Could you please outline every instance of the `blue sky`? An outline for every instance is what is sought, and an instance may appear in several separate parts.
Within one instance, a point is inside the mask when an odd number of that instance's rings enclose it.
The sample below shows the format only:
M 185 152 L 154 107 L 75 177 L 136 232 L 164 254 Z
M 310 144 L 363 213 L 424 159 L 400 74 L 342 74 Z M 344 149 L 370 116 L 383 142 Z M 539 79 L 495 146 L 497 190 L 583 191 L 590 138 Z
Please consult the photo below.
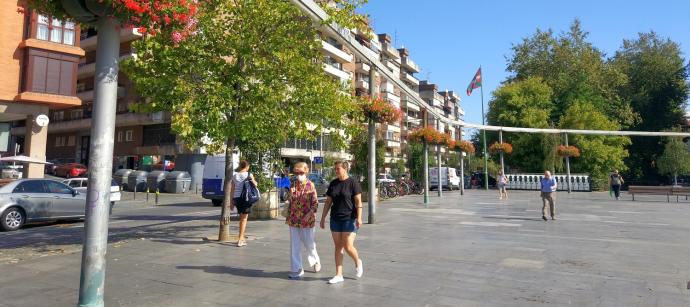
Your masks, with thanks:
M 505 57 L 510 55 L 511 46 L 534 33 L 537 28 L 552 29 L 557 33 L 567 31 L 574 18 L 579 18 L 585 31 L 590 32 L 589 41 L 608 55 L 613 55 L 624 39 L 635 39 L 638 33 L 652 30 L 679 43 L 687 61 L 690 57 L 690 0 L 631 1 L 613 0 L 585 1 L 529 0 L 468 1 L 456 0 L 371 0 L 359 11 L 370 14 L 376 33 L 387 33 L 394 37 L 396 47 L 405 47 L 410 50 L 411 58 L 423 68 L 416 76 L 421 80 L 427 79 L 439 85 L 440 90 L 451 89 L 462 93 L 462 105 L 466 112 L 465 121 L 481 124 L 481 101 L 478 89 L 468 98 L 464 92 L 478 67 L 482 65 L 484 84 L 484 102 L 488 103 L 492 91 L 507 77 Z

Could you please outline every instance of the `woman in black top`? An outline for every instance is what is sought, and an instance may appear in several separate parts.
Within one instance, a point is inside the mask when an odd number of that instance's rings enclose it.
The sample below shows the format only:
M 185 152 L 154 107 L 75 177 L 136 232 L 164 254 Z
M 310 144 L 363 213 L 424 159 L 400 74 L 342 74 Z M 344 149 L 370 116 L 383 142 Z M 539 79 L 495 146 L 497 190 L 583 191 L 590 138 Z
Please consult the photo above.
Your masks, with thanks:
M 349 163 L 342 161 L 337 161 L 334 166 L 337 178 L 331 182 L 327 191 L 327 198 L 320 223 L 320 227 L 324 230 L 326 216 L 330 210 L 330 227 L 335 248 L 336 275 L 327 283 L 332 284 L 340 283 L 344 281 L 342 272 L 343 264 L 343 251 L 348 253 L 353 260 L 356 266 L 356 275 L 359 279 L 363 274 L 363 264 L 354 245 L 357 230 L 362 226 L 362 213 L 361 188 L 358 181 L 348 176 Z

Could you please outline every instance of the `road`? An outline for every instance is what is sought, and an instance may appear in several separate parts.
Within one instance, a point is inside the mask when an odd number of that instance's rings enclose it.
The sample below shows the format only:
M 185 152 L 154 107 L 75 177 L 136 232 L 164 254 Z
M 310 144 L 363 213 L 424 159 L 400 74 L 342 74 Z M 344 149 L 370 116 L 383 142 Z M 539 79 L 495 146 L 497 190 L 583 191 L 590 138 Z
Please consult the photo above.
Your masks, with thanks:
M 175 233 L 184 228 L 206 227 L 210 224 L 217 223 L 220 212 L 220 207 L 212 207 L 208 201 L 198 200 L 198 201 L 158 206 L 146 206 L 140 202 L 136 203 L 128 202 L 115 209 L 109 223 L 109 243 L 116 245 L 121 244 L 127 241 L 164 236 L 168 233 Z M 84 234 L 84 223 L 80 221 L 49 223 L 28 225 L 18 231 L 10 232 L 0 232 L 0 263 L 16 263 L 28 260 L 52 255 L 76 252 L 80 251 Z M 139 203 L 140 207 L 132 207 Z

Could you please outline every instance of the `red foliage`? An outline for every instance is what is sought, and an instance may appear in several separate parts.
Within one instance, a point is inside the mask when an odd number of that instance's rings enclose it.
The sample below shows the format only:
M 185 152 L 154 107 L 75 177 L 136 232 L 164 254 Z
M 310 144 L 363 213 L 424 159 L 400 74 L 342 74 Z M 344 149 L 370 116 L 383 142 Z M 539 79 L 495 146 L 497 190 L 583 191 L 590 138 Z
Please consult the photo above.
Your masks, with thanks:
M 421 127 L 414 130 L 408 134 L 408 140 L 415 142 L 421 142 L 425 141 L 430 144 L 438 145 L 447 144 L 446 134 L 440 132 L 432 127 L 426 126 L 428 127 Z
M 400 109 L 389 102 L 380 98 L 372 99 L 366 95 L 360 105 L 362 110 L 367 118 L 372 118 L 375 122 L 380 123 L 393 124 L 398 122 L 401 120 L 403 115 Z
M 513 148 L 511 144 L 509 143 L 504 143 L 494 142 L 489 148 L 490 153 L 494 154 L 498 153 L 503 152 L 507 154 L 511 154 L 513 152 Z
M 559 145 L 557 149 L 557 154 L 562 157 L 579 157 L 580 155 L 580 151 L 577 147 L 570 145 L 572 146 Z

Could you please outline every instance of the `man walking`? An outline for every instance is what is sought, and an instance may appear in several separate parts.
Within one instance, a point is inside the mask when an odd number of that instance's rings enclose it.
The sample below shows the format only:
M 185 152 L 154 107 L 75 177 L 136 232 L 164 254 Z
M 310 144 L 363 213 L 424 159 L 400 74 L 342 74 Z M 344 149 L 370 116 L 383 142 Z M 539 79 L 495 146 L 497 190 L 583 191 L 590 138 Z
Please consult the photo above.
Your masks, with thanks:
M 543 207 L 542 211 L 543 215 L 542 217 L 544 221 L 547 221 L 547 214 L 549 211 L 547 211 L 547 200 L 549 205 L 550 209 L 550 213 L 552 220 L 555 220 L 555 206 L 554 202 L 553 195 L 557 188 L 557 183 L 556 179 L 552 177 L 550 171 L 545 171 L 544 176 L 541 180 L 541 196 L 543 203 Z

